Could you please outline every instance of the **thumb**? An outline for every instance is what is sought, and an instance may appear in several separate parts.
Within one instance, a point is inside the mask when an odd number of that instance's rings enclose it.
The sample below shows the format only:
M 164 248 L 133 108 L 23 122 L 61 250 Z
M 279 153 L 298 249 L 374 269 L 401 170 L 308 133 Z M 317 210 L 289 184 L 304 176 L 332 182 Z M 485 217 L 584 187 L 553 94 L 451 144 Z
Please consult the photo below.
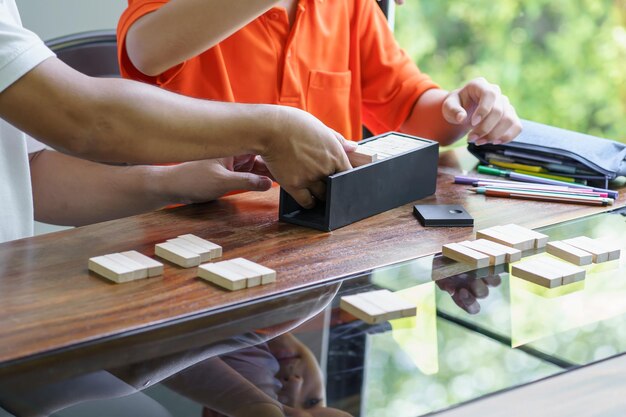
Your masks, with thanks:
M 333 132 L 338 140 L 342 146 L 345 152 L 353 152 L 357 149 L 357 145 L 358 146 L 356 142 L 345 139 L 341 134 L 333 130 Z
M 442 111 L 444 118 L 448 123 L 456 125 L 463 123 L 467 118 L 467 111 L 463 108 L 460 95 L 458 91 L 452 91 L 447 97 L 444 101 L 442 107 Z
M 272 186 L 272 181 L 269 177 L 254 174 L 247 172 L 231 172 L 223 181 L 224 187 L 229 190 L 259 191 L 268 191 Z

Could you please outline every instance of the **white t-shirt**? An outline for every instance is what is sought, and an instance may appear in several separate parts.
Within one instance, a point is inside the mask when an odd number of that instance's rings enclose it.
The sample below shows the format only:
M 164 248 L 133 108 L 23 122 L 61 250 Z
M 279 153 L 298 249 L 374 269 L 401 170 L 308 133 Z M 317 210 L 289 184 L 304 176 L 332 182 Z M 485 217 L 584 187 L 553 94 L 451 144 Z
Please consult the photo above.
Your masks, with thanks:
M 30 138 L 0 118 L 0 242 L 22 238 L 33 235 L 33 204 L 28 157 L 28 153 L 43 149 L 43 145 Z M 38 36 L 22 27 L 15 0 L 0 0 L 0 93 L 44 60 L 54 55 L 44 44 Z

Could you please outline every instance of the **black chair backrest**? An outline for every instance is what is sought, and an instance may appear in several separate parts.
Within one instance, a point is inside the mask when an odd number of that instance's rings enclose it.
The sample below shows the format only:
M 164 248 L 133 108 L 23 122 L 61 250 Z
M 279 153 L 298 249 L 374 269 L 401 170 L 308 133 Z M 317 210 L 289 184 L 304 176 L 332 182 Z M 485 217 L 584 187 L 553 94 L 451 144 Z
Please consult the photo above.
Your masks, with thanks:
M 392 5 L 391 3 L 395 0 L 381 0 L 377 2 L 379 6 L 382 10 L 388 20 L 389 18 L 389 13 L 390 13 L 392 9 Z
M 117 55 L 117 45 L 116 32 L 113 30 L 100 30 L 79 33 L 61 37 L 50 40 L 46 44 L 51 50 L 55 52 L 58 58 L 65 63 L 76 70 L 90 76 L 99 77 L 120 77 Z

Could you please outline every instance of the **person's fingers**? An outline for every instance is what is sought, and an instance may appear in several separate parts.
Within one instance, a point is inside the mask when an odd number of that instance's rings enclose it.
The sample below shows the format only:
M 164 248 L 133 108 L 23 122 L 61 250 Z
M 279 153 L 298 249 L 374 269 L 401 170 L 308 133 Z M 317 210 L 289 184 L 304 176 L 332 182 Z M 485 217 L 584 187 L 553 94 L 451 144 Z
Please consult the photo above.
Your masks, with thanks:
M 487 143 L 497 144 L 507 143 L 516 138 L 522 130 L 522 125 L 513 107 L 506 100 L 504 113 L 499 123 L 494 127 L 492 131 L 484 135 L 479 139 L 475 141 L 475 145 L 481 145 Z
M 255 155 L 242 155 L 234 158 L 234 165 L 233 167 L 235 171 L 248 172 L 251 170 L 255 163 Z
M 498 100 L 493 106 L 490 112 L 483 118 L 481 122 L 471 130 L 468 140 L 473 141 L 478 145 L 485 142 L 489 142 L 493 139 L 492 132 L 502 121 L 504 114 L 503 104 L 501 100 Z
M 510 142 L 519 136 L 519 135 L 522 131 L 522 127 L 521 122 L 517 121 L 505 133 L 500 136 L 500 143 L 506 143 Z
M 473 113 L 470 122 L 472 126 L 476 126 L 489 114 L 495 103 L 497 98 L 501 95 L 500 88 L 496 85 L 488 83 L 484 78 L 478 78 L 471 81 L 459 91 L 459 95 L 463 104 L 466 109 L 473 103 L 477 103 L 476 108 Z
M 453 281 L 449 279 L 444 279 L 436 281 L 438 287 L 442 290 L 446 291 L 449 295 L 453 295 L 455 291 L 456 287 Z
M 350 152 L 354 152 L 357 148 L 358 144 L 356 142 L 347 140 L 339 133 L 331 129 L 330 129 L 337 140 L 341 145 L 344 151 L 337 162 L 338 166 L 335 172 L 340 172 L 348 170 L 352 168 L 346 153 Z
M 313 196 L 317 199 L 321 201 L 325 201 L 326 199 L 326 184 L 320 181 L 314 183 L 309 186 L 309 190 Z
M 255 174 L 268 177 L 274 181 L 275 181 L 275 179 L 269 169 L 262 157 L 258 156 L 254 160 L 253 165 L 250 170 L 250 172 Z
M 230 172 L 224 179 L 224 187 L 229 190 L 263 191 L 266 191 L 272 187 L 272 181 L 270 178 L 246 172 Z
M 466 288 L 460 288 L 452 297 L 453 301 L 461 308 L 466 311 L 470 314 L 477 314 L 480 310 L 480 306 L 476 300 Z
M 345 139 L 342 135 L 337 132 L 333 131 L 337 140 L 339 141 L 342 146 L 344 151 L 347 152 L 352 152 L 356 150 L 358 145 L 356 142 Z
M 485 298 L 487 297 L 489 293 L 489 289 L 488 288 L 482 280 L 478 279 L 472 279 L 469 284 L 469 288 L 474 296 L 479 299 Z
M 493 287 L 498 287 L 501 283 L 502 281 L 500 276 L 498 275 L 493 275 L 482 278 L 486 285 Z
M 285 191 L 293 197 L 300 206 L 307 209 L 312 209 L 315 205 L 315 200 L 310 191 L 307 189 L 297 188 L 299 189 L 289 188 L 285 187 Z
M 474 142 L 477 145 L 482 145 L 488 143 L 492 144 L 497 145 L 504 143 L 505 135 L 513 126 L 513 120 L 503 118 L 493 130 L 479 139 Z
M 448 123 L 457 125 L 462 123 L 466 121 L 467 116 L 467 112 L 463 106 L 461 100 L 461 98 L 457 91 L 453 91 L 447 96 L 442 105 L 442 111 L 444 118 Z

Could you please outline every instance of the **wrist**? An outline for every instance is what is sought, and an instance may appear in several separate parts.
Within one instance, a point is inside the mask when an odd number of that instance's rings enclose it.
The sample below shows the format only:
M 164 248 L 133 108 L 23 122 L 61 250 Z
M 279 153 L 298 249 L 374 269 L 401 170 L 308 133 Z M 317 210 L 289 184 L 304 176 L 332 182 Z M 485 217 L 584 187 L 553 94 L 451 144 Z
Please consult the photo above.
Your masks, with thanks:
M 289 126 L 291 125 L 292 113 L 299 110 L 291 107 L 278 105 L 263 105 L 263 109 L 259 117 L 261 126 L 259 138 L 260 147 L 255 154 L 265 157 L 274 153 L 274 150 L 278 141 L 285 136 L 285 132 L 289 130 Z
M 176 185 L 175 175 L 177 170 L 177 165 L 171 166 L 145 166 L 144 180 L 143 183 L 147 199 L 154 201 L 155 205 L 164 207 L 173 204 L 179 204 L 181 201 L 181 197 L 178 192 Z

